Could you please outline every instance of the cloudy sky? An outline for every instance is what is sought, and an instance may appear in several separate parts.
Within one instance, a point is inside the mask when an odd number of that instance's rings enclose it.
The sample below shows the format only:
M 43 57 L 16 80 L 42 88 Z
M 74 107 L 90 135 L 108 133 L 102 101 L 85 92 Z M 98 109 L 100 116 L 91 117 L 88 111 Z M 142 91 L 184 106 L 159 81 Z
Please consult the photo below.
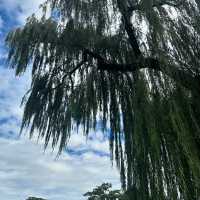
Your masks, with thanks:
M 35 139 L 29 140 L 26 134 L 19 137 L 19 129 L 23 110 L 19 107 L 22 96 L 29 87 L 30 81 L 30 75 L 28 72 L 21 77 L 14 77 L 14 71 L 10 70 L 5 62 L 6 54 L 6 48 L 4 44 L 5 35 L 10 30 L 16 27 L 24 24 L 26 18 L 34 12 L 40 13 L 38 7 L 42 0 L 36 0 L 32 1 L 26 0 L 0 0 L 0 199 L 13 200 L 24 200 L 29 196 L 33 196 L 46 198 L 50 200 L 79 200 L 84 199 L 81 195 L 96 186 L 104 182 L 111 182 L 115 188 L 120 188 L 119 175 L 115 167 L 112 167 L 109 157 L 109 146 L 107 141 L 98 130 L 89 137 L 87 141 L 81 133 L 73 135 L 68 146 L 68 151 L 63 153 L 58 159 L 56 156 L 57 151 L 53 152 L 49 148 L 44 153 L 42 141 L 38 143 Z

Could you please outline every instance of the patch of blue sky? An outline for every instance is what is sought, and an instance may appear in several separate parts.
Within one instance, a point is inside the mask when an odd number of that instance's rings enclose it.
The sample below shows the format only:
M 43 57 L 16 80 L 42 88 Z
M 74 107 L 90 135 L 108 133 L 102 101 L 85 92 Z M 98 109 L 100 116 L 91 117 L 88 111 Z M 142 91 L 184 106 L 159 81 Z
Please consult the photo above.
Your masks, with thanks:
M 10 121 L 18 123 L 20 121 L 18 121 L 17 117 L 13 115 L 12 117 L 12 115 L 8 117 L 2 117 L 0 120 L 0 124 L 4 124 L 9 122 Z M 20 124 L 18 124 L 18 125 L 19 125 Z
M 61 11 L 54 9 L 51 14 L 51 18 L 56 21 L 59 21 L 60 19 L 60 15 L 61 17 L 60 12 Z
M 102 151 L 98 150 L 95 150 L 90 148 L 82 149 L 78 149 L 66 148 L 66 152 L 72 155 L 77 156 L 81 156 L 88 153 L 92 153 L 98 155 L 100 157 L 110 157 L 110 154 L 107 152 Z
M 18 21 L 17 20 L 16 15 L 17 17 L 17 13 L 8 13 L 8 11 L 0 7 L 0 15 L 3 22 L 3 25 L 1 27 L 1 32 L 5 34 L 6 33 L 10 30 L 18 25 L 20 25 Z
M 15 140 L 19 140 L 20 137 L 16 135 L 16 133 L 12 131 L 7 131 L 6 134 L 3 130 L 2 133 L 0 129 L 0 138 L 9 139 Z

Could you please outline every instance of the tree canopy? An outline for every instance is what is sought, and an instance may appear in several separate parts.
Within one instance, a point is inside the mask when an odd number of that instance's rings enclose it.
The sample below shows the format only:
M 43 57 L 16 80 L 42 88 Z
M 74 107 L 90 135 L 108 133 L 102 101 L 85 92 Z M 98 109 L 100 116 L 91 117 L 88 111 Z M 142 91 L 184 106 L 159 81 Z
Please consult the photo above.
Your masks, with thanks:
M 42 198 L 33 197 L 30 197 L 26 200 L 46 200 Z
M 122 187 L 129 190 L 133 198 L 142 200 L 151 199 L 180 199 L 195 200 L 200 196 L 200 105 L 199 101 L 200 89 L 200 0 L 47 0 L 42 6 L 44 13 L 40 20 L 32 15 L 24 26 L 9 33 L 6 41 L 8 45 L 10 66 L 16 69 L 16 74 L 21 75 L 30 64 L 32 68 L 32 86 L 23 99 L 25 105 L 22 129 L 30 126 L 30 135 L 37 131 L 40 138 L 45 138 L 45 147 L 50 141 L 53 148 L 58 144 L 61 152 L 66 145 L 74 128 L 81 126 L 86 134 L 93 128 L 95 129 L 97 121 L 101 122 L 103 130 L 110 129 L 110 144 L 111 156 L 116 162 L 121 174 Z M 51 10 L 51 16 L 47 18 L 46 11 L 49 6 Z
M 128 200 L 128 196 L 127 198 L 124 193 L 123 195 L 122 192 L 119 190 L 111 190 L 112 185 L 109 183 L 103 183 L 102 185 L 98 186 L 97 187 L 93 189 L 93 191 L 85 193 L 83 196 L 86 196 L 88 200 Z

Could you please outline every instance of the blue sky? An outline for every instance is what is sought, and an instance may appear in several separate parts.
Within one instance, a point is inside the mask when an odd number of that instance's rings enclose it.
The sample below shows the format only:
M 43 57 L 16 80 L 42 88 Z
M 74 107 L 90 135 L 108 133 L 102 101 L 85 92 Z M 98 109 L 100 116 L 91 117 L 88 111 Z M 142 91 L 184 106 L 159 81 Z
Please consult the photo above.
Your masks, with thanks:
M 78 200 L 85 199 L 81 195 L 96 186 L 104 182 L 111 182 L 115 188 L 119 188 L 119 174 L 114 166 L 112 168 L 109 156 L 109 146 L 108 142 L 103 136 L 100 130 L 92 133 L 88 140 L 82 135 L 81 131 L 77 134 L 73 134 L 68 146 L 68 152 L 64 152 L 59 158 L 56 158 L 56 149 L 54 153 L 49 147 L 44 154 L 43 145 L 43 141 L 37 142 L 36 137 L 30 141 L 26 133 L 20 137 L 18 136 L 23 111 L 20 107 L 20 102 L 23 95 L 29 87 L 30 81 L 30 76 L 29 71 L 21 77 L 15 77 L 13 70 L 9 69 L 5 62 L 6 54 L 6 49 L 4 43 L 6 33 L 16 27 L 24 24 L 26 18 L 34 12 L 40 15 L 40 11 L 38 11 L 38 7 L 42 0 L 36 0 L 32 1 L 26 0 L 0 0 L 0 200 L 24 200 L 29 196 L 34 196 L 46 198 L 50 200 Z

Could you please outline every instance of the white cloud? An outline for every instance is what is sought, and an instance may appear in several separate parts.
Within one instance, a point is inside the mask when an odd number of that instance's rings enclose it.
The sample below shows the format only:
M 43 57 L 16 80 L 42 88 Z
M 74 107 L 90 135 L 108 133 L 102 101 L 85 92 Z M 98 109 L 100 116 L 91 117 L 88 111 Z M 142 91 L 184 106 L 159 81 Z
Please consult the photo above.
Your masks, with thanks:
M 24 24 L 25 21 L 27 17 L 28 17 L 34 13 L 38 14 L 36 15 L 41 15 L 41 11 L 39 9 L 39 5 L 43 3 L 46 0 L 36 0 L 32 1 L 28 0 L 1 0 L 0 3 L 0 7 L 2 8 L 9 13 L 12 13 L 17 15 L 17 19 L 20 24 Z
M 94 186 L 99 185 L 103 182 L 112 182 L 115 188 L 119 186 L 119 176 L 116 169 L 112 168 L 108 157 L 101 157 L 93 153 L 86 153 L 80 156 L 72 156 L 72 155 L 63 153 L 58 159 L 55 159 L 56 155 L 51 153 L 51 149 L 48 149 L 44 155 L 43 150 L 43 146 L 37 144 L 32 141 L 22 138 L 19 140 L 11 140 L 0 138 L 0 145 L 1 149 L 0 154 L 1 161 L 0 162 L 0 180 L 1 178 L 0 188 L 1 198 L 9 200 L 24 199 L 24 200 L 29 196 L 39 196 L 53 200 L 65 200 L 69 199 L 72 200 L 84 199 L 81 195 L 94 187 Z
M 47 198 L 50 200 L 79 200 L 83 199 L 82 194 L 104 182 L 111 182 L 114 186 L 119 188 L 119 174 L 116 169 L 111 167 L 110 157 L 104 155 L 109 154 L 109 146 L 108 141 L 103 138 L 100 132 L 92 133 L 93 139 L 88 139 L 86 143 L 86 138 L 82 133 L 72 135 L 68 148 L 75 150 L 73 154 L 64 153 L 56 160 L 57 149 L 53 154 L 50 146 L 44 154 L 42 140 L 38 145 L 35 138 L 28 140 L 28 135 L 24 136 L 17 140 L 15 139 L 18 132 L 23 110 L 19 107 L 22 96 L 29 87 L 30 81 L 30 73 L 28 72 L 18 79 L 14 75 L 14 71 L 0 66 L 0 152 L 0 199 L 14 200 L 19 199 L 25 200 L 28 196 L 35 196 Z
M 21 12 L 27 11 L 29 10 L 31 12 L 35 12 L 38 8 L 39 5 L 45 1 L 46 0 L 36 0 L 32 1 L 22 0 L 1 0 L 0 5 L 0 6 L 5 7 L 5 9 L 9 11 L 13 11 L 13 10 L 17 9 L 21 10 Z

